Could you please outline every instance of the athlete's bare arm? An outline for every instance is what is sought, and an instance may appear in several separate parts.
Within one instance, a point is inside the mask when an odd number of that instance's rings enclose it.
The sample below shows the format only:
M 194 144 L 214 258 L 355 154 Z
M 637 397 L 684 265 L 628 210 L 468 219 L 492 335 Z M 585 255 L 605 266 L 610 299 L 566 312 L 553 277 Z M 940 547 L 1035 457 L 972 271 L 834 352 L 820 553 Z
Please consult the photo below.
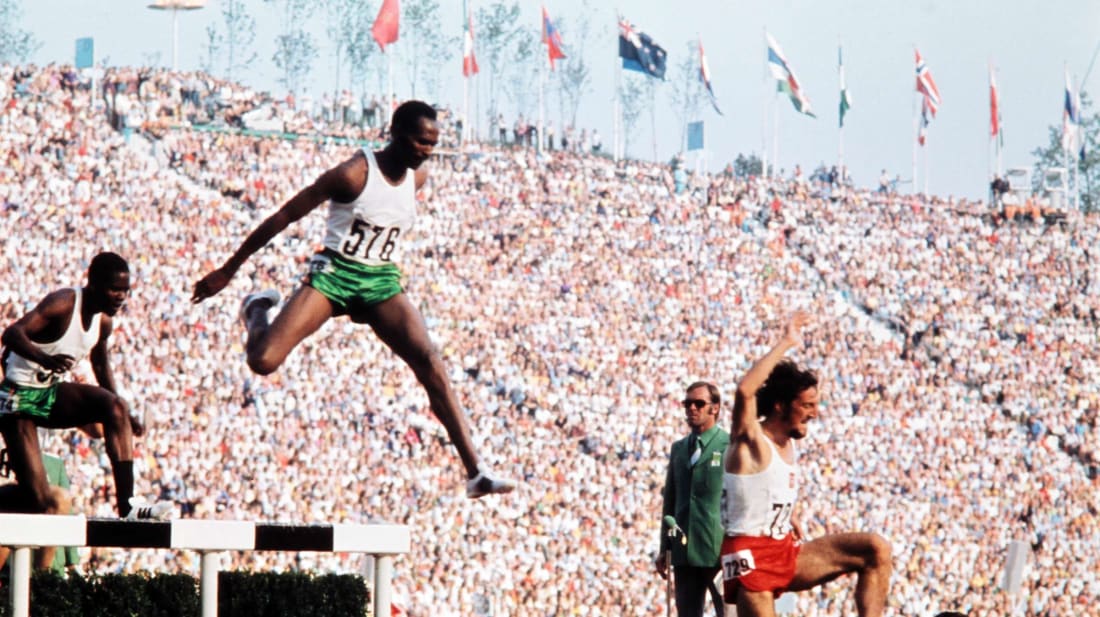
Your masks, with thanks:
M 360 152 L 337 166 L 326 171 L 312 184 L 300 191 L 252 231 L 229 259 L 219 268 L 208 274 L 194 285 L 192 303 L 198 303 L 220 292 L 247 259 L 290 225 L 330 199 L 347 202 L 353 200 L 363 190 L 366 180 L 366 159 Z
M 735 395 L 730 433 L 730 441 L 725 458 L 725 468 L 728 473 L 743 474 L 759 473 L 770 463 L 771 449 L 766 445 L 758 417 L 756 395 L 771 372 L 789 350 L 801 346 L 801 329 L 809 320 L 809 314 L 797 311 L 786 327 L 780 339 L 770 351 L 756 362 L 739 382 Z
M 4 347 L 31 361 L 35 362 L 48 370 L 55 372 L 67 372 L 75 364 L 76 359 L 66 354 L 48 355 L 34 344 L 55 341 L 62 335 L 70 317 L 80 320 L 80 315 L 74 315 L 76 293 L 69 288 L 49 293 L 40 303 L 18 320 L 5 329 L 0 339 Z

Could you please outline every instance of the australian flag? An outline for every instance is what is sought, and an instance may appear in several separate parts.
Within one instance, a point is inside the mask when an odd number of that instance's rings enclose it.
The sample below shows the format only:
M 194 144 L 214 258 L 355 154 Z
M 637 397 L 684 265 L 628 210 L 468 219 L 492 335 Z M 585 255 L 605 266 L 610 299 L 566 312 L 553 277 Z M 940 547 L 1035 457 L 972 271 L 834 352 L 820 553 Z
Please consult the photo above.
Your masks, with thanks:
M 622 59 L 622 65 L 623 69 L 638 71 L 663 80 L 666 70 L 666 51 L 658 45 L 646 34 L 635 30 L 627 20 L 620 20 L 619 55 Z

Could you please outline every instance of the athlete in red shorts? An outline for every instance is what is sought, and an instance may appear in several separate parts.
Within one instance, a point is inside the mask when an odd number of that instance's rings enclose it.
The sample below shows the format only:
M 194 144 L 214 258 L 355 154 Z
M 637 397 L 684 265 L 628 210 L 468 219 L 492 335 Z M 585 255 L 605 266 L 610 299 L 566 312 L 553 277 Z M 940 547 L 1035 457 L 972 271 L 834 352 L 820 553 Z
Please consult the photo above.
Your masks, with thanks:
M 737 387 L 729 444 L 726 454 L 722 508 L 726 537 L 723 543 L 721 561 L 727 603 L 736 603 L 738 617 L 773 617 L 775 598 L 782 592 L 807 590 L 853 572 L 859 577 L 855 593 L 857 613 L 862 617 L 878 617 L 884 612 L 892 566 L 890 544 L 879 535 L 870 533 L 831 534 L 799 545 L 802 535 L 793 517 L 800 479 L 794 441 L 807 436 L 807 422 L 817 417 L 819 399 L 816 374 L 782 358 L 789 349 L 802 347 L 800 330 L 810 321 L 806 313 L 796 313 L 778 343 L 748 371 Z

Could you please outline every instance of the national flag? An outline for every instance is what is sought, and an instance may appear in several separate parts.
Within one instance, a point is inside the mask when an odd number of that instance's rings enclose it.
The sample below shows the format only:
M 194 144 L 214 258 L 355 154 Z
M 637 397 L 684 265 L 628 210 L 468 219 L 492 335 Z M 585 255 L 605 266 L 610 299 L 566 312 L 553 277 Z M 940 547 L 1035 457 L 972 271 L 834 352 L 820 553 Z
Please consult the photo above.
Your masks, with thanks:
M 809 99 L 802 90 L 793 70 L 790 66 L 777 42 L 769 33 L 765 33 L 768 46 L 768 64 L 770 72 L 777 81 L 777 88 L 779 92 L 784 92 L 789 96 L 796 111 L 812 117 L 816 117 L 811 108 Z
M 687 151 L 694 151 L 703 149 L 704 145 L 704 123 L 701 121 L 692 122 L 687 125 Z
M 464 35 L 463 66 L 462 72 L 464 77 L 469 77 L 478 73 L 479 69 L 474 50 L 474 38 L 472 22 L 472 18 L 467 14 L 467 21 Z
M 924 99 L 928 99 L 928 106 L 931 116 L 934 117 L 942 100 L 936 84 L 919 51 L 915 49 L 916 67 L 916 90 L 924 95 Z
M 926 142 L 927 130 L 930 123 L 930 116 L 934 114 L 929 98 L 928 96 L 922 97 L 921 120 L 918 135 L 918 141 L 921 146 L 924 146 Z
M 562 50 L 562 42 L 560 33 L 555 26 L 549 16 L 544 5 L 542 11 L 543 24 L 542 33 L 542 42 L 547 45 L 547 49 L 551 70 L 554 70 L 556 59 L 564 59 L 566 57 Z
M 636 30 L 626 19 L 620 19 L 619 24 L 620 29 L 619 42 L 619 55 L 622 60 L 622 68 L 641 72 L 663 80 L 666 70 L 667 55 L 665 50 L 657 44 L 646 34 Z
M 700 76 L 711 103 L 715 110 L 719 115 L 723 115 L 717 103 L 716 97 L 713 91 L 710 78 L 710 73 L 703 46 L 700 38 L 698 43 L 700 59 Z
M 372 36 L 384 53 L 385 46 L 393 43 L 398 40 L 400 10 L 398 0 L 383 0 L 381 8 L 371 29 Z
M 1080 139 L 1081 125 L 1079 94 L 1073 90 L 1067 67 L 1065 74 L 1065 81 L 1062 146 L 1064 150 L 1077 150 L 1079 145 L 1078 155 L 1082 160 L 1085 156 L 1085 147 L 1084 140 Z
M 843 127 L 844 118 L 847 112 L 850 108 L 850 96 L 846 87 L 846 83 L 845 74 L 842 56 L 842 48 L 838 46 L 838 64 L 840 88 L 839 113 L 839 127 Z
M 991 64 L 989 68 L 990 96 L 990 122 L 991 138 L 996 138 L 1000 133 L 1000 124 L 999 97 L 993 68 Z

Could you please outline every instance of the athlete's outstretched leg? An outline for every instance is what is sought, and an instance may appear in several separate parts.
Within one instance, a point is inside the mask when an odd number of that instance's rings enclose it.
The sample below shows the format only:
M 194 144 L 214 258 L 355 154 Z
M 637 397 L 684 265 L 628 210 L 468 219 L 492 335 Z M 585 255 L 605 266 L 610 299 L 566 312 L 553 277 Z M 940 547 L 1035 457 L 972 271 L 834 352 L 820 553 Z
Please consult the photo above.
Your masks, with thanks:
M 462 461 L 468 477 L 467 494 L 471 497 L 479 497 L 486 494 L 511 492 L 515 486 L 513 482 L 492 478 L 481 465 L 473 444 L 465 415 L 459 406 L 439 352 L 431 342 L 421 315 L 404 293 L 400 293 L 365 310 L 363 316 L 383 342 L 408 364 L 427 393 L 432 411 L 444 426 Z

